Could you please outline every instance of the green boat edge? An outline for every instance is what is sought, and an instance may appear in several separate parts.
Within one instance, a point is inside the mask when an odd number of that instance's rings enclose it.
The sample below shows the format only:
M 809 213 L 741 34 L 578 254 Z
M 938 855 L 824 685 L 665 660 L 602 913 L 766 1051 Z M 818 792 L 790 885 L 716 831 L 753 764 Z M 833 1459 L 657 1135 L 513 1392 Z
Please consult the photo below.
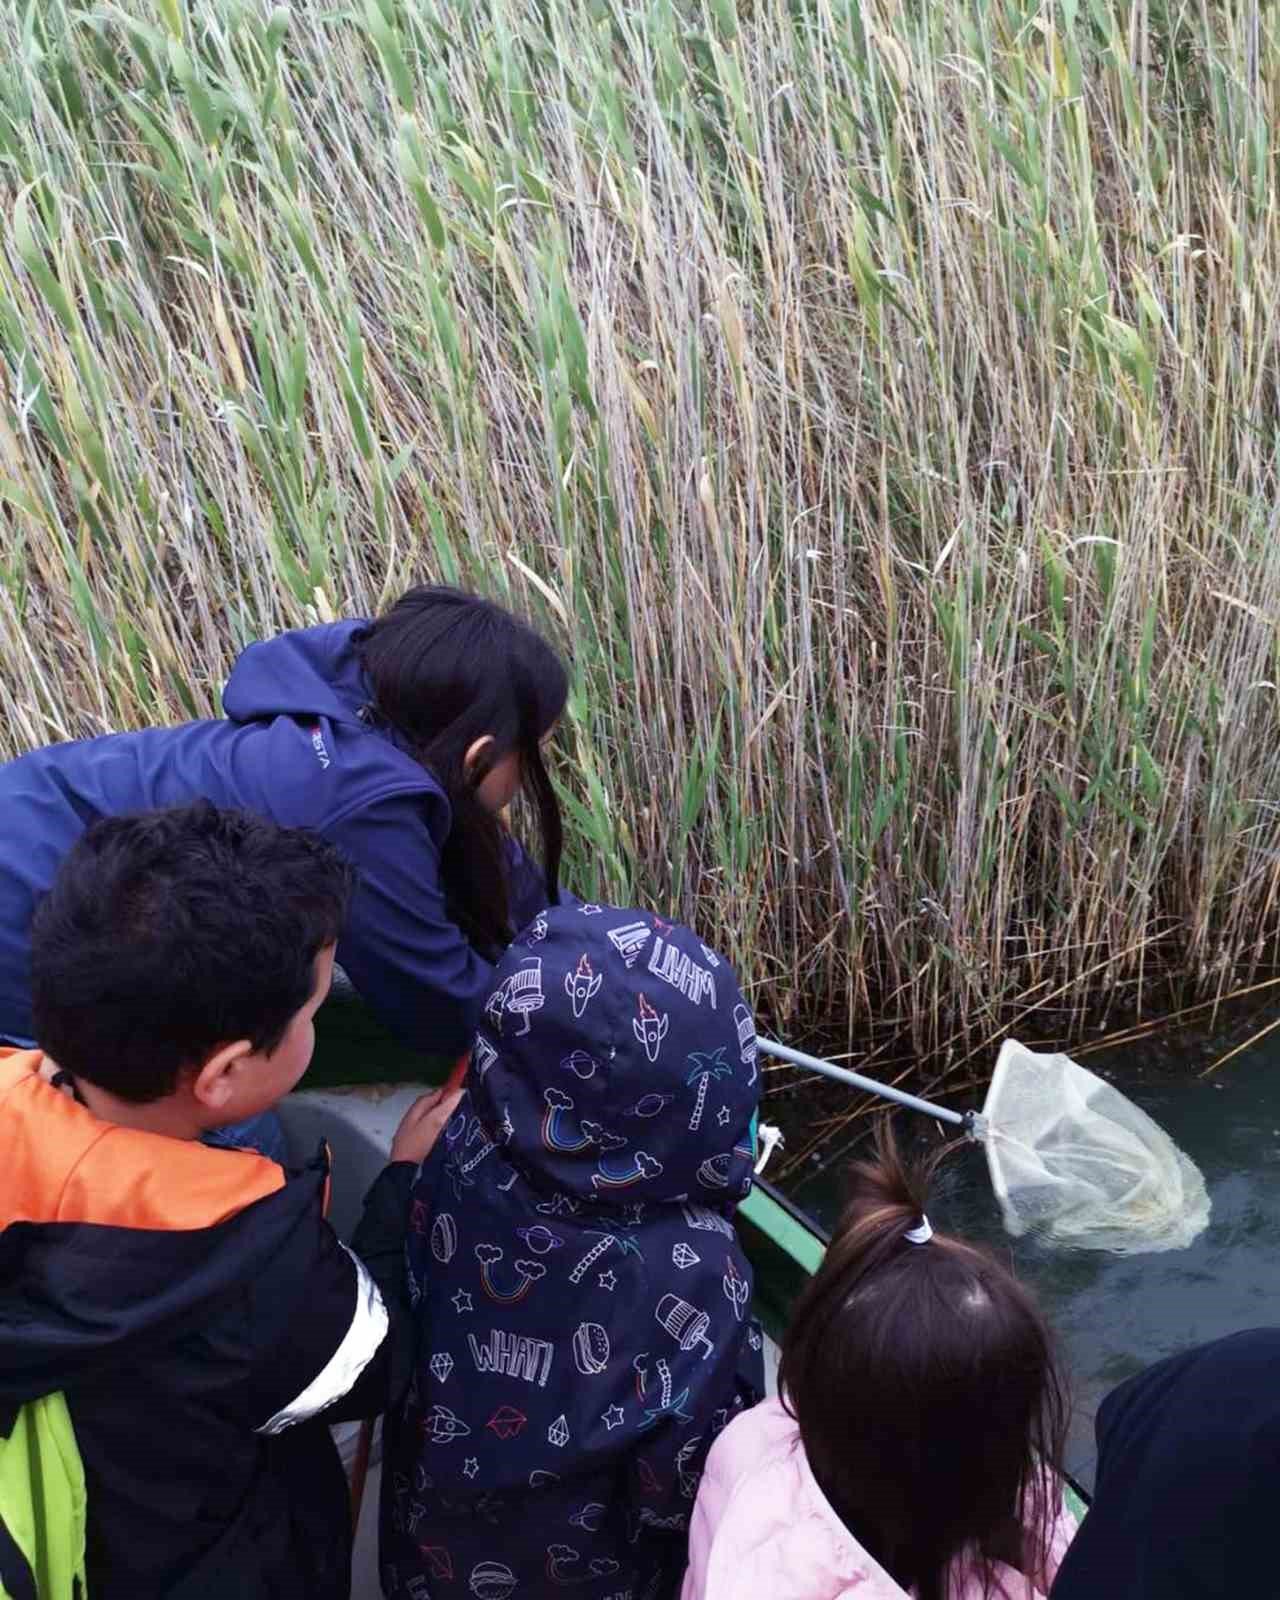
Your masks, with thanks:
M 796 1297 L 823 1259 L 830 1237 L 822 1227 L 761 1176 L 756 1178 L 751 1191 L 737 1209 L 738 1231 L 755 1273 L 753 1309 L 772 1340 L 780 1342 Z M 374 1084 L 443 1083 L 453 1064 L 449 1057 L 425 1055 L 407 1048 L 383 1027 L 344 983 L 316 1016 L 316 1055 L 301 1088 L 305 1090 L 339 1090 Z M 1063 1478 L 1066 1504 L 1079 1521 L 1087 1510 L 1087 1496 L 1073 1480 Z

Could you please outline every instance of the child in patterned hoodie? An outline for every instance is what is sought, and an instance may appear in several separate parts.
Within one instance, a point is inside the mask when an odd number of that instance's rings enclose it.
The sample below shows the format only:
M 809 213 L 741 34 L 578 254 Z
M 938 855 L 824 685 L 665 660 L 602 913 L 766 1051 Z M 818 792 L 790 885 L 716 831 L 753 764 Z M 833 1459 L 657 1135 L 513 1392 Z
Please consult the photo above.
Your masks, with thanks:
M 750 1318 L 751 1274 L 731 1220 L 752 1179 L 751 1121 L 759 1099 L 754 1024 L 728 965 L 686 929 L 641 912 L 587 906 L 549 908 L 510 948 L 498 969 L 475 1045 L 463 1100 L 414 1188 L 407 1255 L 419 1330 L 416 1374 L 404 1408 L 389 1420 L 381 1537 L 383 1589 L 394 1600 L 470 1594 L 476 1600 L 552 1594 L 564 1585 L 584 1600 L 663 1600 L 678 1593 L 686 1558 L 688 1519 L 706 1455 L 716 1434 L 763 1390 L 761 1339 Z

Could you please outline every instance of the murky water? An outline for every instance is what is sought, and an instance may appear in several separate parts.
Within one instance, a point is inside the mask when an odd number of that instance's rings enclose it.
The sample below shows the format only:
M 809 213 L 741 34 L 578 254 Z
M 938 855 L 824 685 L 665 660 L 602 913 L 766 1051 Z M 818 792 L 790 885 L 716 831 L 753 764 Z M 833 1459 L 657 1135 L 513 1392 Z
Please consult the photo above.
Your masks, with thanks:
M 1183 1251 L 1127 1257 L 1053 1251 L 1032 1240 L 1011 1240 L 1004 1234 L 980 1150 L 962 1153 L 948 1168 L 933 1208 L 935 1224 L 1001 1248 L 1019 1275 L 1036 1289 L 1061 1338 L 1074 1381 L 1078 1409 L 1068 1467 L 1086 1484 L 1093 1480 L 1092 1414 L 1102 1396 L 1120 1380 L 1161 1357 L 1222 1334 L 1280 1320 L 1280 1035 L 1280 1031 L 1206 1080 L 1197 1075 L 1224 1045 L 1222 1040 L 1195 1036 L 1087 1058 L 1085 1065 L 1104 1073 L 1153 1116 L 1201 1167 L 1214 1205 L 1209 1228 L 1193 1246 Z M 319 1016 L 317 1058 L 307 1084 L 423 1078 L 423 1059 L 397 1045 L 360 1006 L 332 1003 Z M 793 1199 L 830 1227 L 841 1205 L 839 1172 L 828 1168 L 786 1185 Z M 804 1122 L 803 1101 L 789 1105 L 788 1123 Z M 1235 1037 L 1267 1020 L 1255 1016 Z M 438 1076 L 448 1063 L 434 1063 Z
M 1098 1402 L 1117 1382 L 1163 1356 L 1230 1332 L 1280 1321 L 1280 1033 L 1243 1053 L 1206 1081 L 1197 1074 L 1216 1052 L 1203 1042 L 1183 1064 L 1169 1047 L 1160 1047 L 1158 1065 L 1141 1064 L 1136 1051 L 1086 1059 L 1153 1116 L 1200 1167 L 1213 1201 L 1208 1230 L 1188 1250 L 1128 1257 L 1053 1251 L 1032 1240 L 1010 1240 L 1003 1231 L 981 1151 L 964 1152 L 951 1169 L 934 1206 L 936 1225 L 1001 1247 L 1019 1276 L 1036 1289 L 1062 1340 L 1074 1381 L 1078 1412 L 1068 1467 L 1088 1484 L 1093 1470 L 1092 1416 Z M 839 1176 L 827 1171 L 792 1187 L 793 1198 L 831 1225 L 839 1204 Z

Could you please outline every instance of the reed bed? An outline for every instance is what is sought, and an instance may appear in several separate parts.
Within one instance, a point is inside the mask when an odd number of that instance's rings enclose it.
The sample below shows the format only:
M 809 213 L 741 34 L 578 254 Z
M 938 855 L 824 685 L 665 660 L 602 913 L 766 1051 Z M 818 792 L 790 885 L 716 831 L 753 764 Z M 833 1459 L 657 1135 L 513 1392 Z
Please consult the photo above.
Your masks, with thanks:
M 0 508 L 0 749 L 211 713 L 235 650 L 263 632 L 375 607 L 424 576 L 479 586 L 533 612 L 573 650 L 576 688 L 558 744 L 580 890 L 676 910 L 733 953 L 772 1026 L 859 1049 L 878 1039 L 955 1070 L 1035 1007 L 1066 1033 L 1118 997 L 1139 1009 L 1157 976 L 1209 994 L 1272 964 L 1280 882 L 1278 429 L 1280 17 L 1257 4 L 1151 0 L 635 0 L 304 0 L 274 10 L 256 0 L 9 0 L 0 10 Z

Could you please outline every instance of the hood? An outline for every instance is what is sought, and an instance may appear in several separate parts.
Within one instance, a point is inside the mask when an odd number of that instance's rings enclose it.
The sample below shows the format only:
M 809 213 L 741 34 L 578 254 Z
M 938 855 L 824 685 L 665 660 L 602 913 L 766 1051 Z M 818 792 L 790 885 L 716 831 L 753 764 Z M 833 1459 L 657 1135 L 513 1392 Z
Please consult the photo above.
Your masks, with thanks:
M 702 1494 L 721 1509 L 719 1517 L 692 1520 L 689 1564 L 683 1595 L 704 1600 L 740 1600 L 742 1572 L 752 1575 L 751 1592 L 775 1600 L 909 1600 L 909 1596 L 843 1524 L 812 1475 L 797 1424 L 777 1397 L 770 1397 L 732 1421 L 715 1442 L 707 1462 Z M 1026 1584 L 1010 1584 L 1007 1590 L 992 1590 L 1004 1600 L 1039 1600 Z M 971 1589 L 952 1583 L 947 1592 L 958 1600 L 977 1600 Z
M 337 722 L 361 724 L 360 712 L 369 699 L 369 691 L 354 642 L 368 623 L 360 619 L 288 632 L 248 646 L 239 657 L 224 689 L 223 704 L 227 717 L 241 723 L 280 715 L 329 718 Z
M 682 1201 L 728 1213 L 749 1188 L 752 1168 L 750 1125 L 759 1094 L 754 1021 L 727 962 L 687 929 L 646 912 L 589 905 L 547 909 L 515 940 L 497 967 L 474 1046 L 469 1086 L 477 1117 L 508 1158 L 534 1185 L 596 1204 Z
M 733 1420 L 714 1443 L 707 1464 L 699 1499 L 717 1509 L 717 1515 L 693 1517 L 683 1600 L 739 1600 L 745 1591 L 741 1574 L 751 1573 L 750 1593 L 774 1600 L 910 1600 L 910 1596 L 843 1523 L 812 1474 L 797 1424 L 775 1395 Z M 957 1560 L 944 1587 L 951 1600 L 1040 1600 L 1076 1528 L 1070 1513 L 1061 1509 L 1050 1531 L 1046 1572 L 1027 1575 L 996 1560 L 989 1585 L 984 1568 L 970 1559 Z M 1090 1593 L 1090 1600 L 1130 1593 L 1110 1587 L 1103 1579 Z
M 145 1340 L 172 1336 L 204 1322 L 226 1296 L 268 1267 L 292 1233 L 318 1205 L 328 1166 L 323 1160 L 288 1185 L 277 1164 L 242 1152 L 229 1152 L 106 1123 L 42 1079 L 40 1052 L 0 1052 L 0 1283 L 0 1418 L 25 1401 L 112 1370 Z
M 730 1216 L 751 1180 L 750 1122 L 758 1090 L 753 1022 L 728 965 L 689 931 L 644 912 L 590 905 L 550 908 L 536 919 L 497 965 L 459 1106 L 420 1173 L 411 1200 L 405 1252 L 420 1358 L 398 1436 L 408 1451 L 386 1471 L 408 1561 L 439 1543 L 465 1572 L 472 1536 L 479 1556 L 501 1505 L 515 1534 L 504 1584 L 541 1595 L 552 1585 L 582 1581 L 584 1595 L 649 1594 L 649 1562 L 683 1562 L 683 1540 L 705 1452 L 733 1412 L 763 1388 L 762 1339 L 749 1320 L 753 1276 Z

